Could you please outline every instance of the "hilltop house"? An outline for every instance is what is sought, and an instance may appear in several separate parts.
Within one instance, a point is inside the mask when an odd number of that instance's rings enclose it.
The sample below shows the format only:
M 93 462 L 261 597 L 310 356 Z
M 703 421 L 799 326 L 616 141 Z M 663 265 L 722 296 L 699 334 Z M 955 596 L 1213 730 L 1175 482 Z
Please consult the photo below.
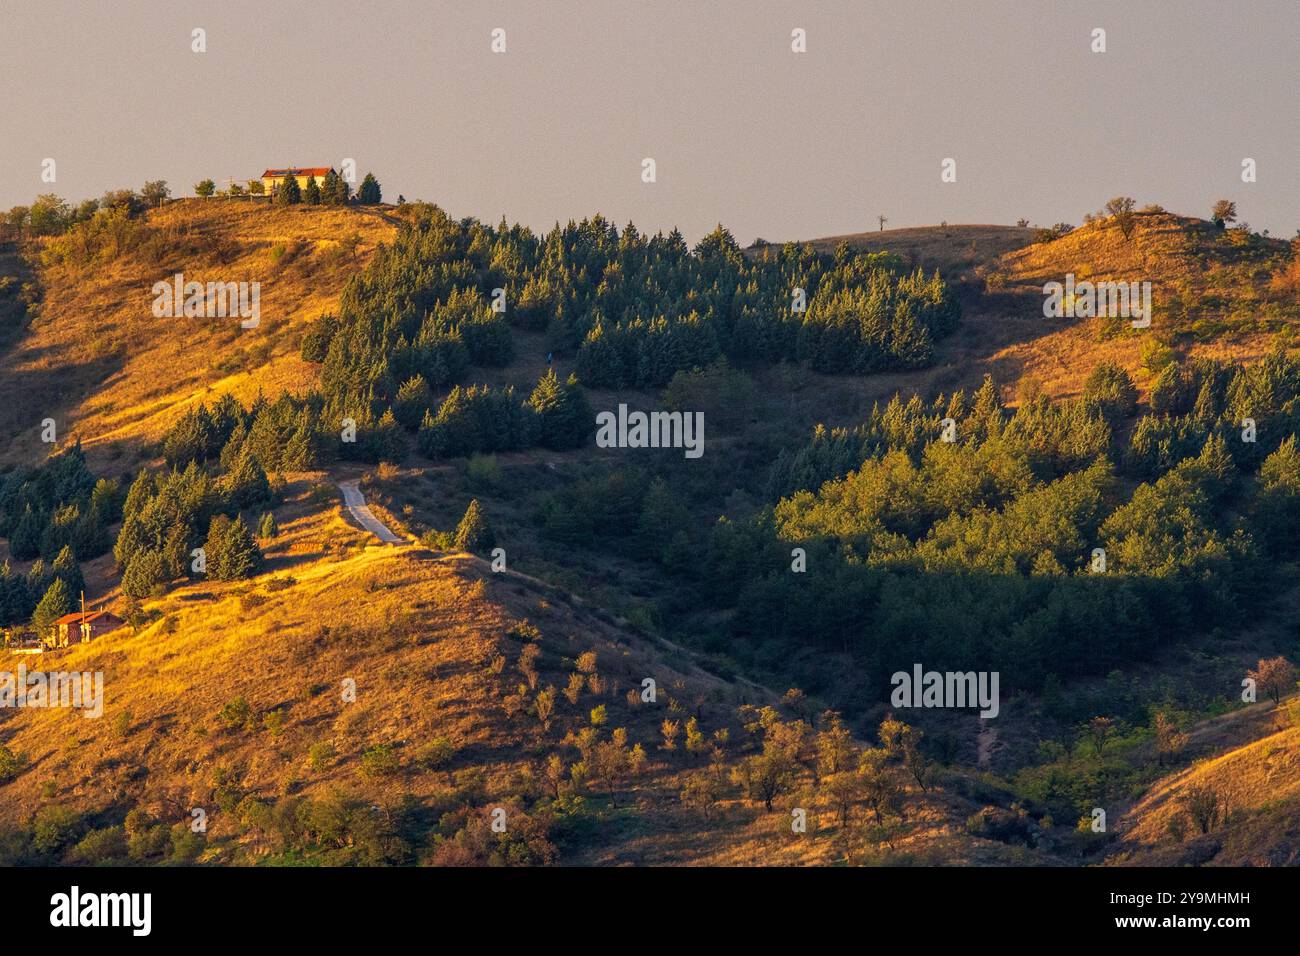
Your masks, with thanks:
M 294 175 L 300 189 L 305 189 L 309 179 L 314 179 L 318 187 L 323 185 L 326 176 L 332 171 L 332 167 L 316 167 L 269 169 L 265 170 L 261 177 L 266 194 L 270 195 L 277 186 L 289 175 Z
M 125 625 L 125 621 L 105 610 L 91 611 L 82 610 L 66 614 L 55 621 L 47 638 L 47 645 L 52 648 L 66 647 L 72 644 L 88 642 Z

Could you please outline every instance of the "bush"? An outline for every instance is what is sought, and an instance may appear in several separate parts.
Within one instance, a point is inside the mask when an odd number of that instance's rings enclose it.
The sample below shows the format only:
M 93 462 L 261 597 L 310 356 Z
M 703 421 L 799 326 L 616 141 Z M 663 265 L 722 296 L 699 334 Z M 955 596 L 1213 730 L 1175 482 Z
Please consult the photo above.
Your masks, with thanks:
M 328 742 L 322 741 L 312 745 L 308 753 L 310 766 L 315 772 L 325 769 L 338 753 L 332 744 Z
M 101 865 L 126 859 L 128 855 L 128 847 L 125 831 L 122 826 L 112 826 L 91 831 L 71 850 L 70 857 L 73 862 L 84 865 Z
M 380 744 L 370 748 L 363 753 L 361 759 L 361 774 L 369 778 L 376 778 L 391 775 L 398 771 L 400 764 L 399 759 L 392 745 Z
M 218 713 L 218 717 L 228 730 L 233 730 L 246 726 L 251 718 L 252 710 L 246 699 L 241 696 L 226 703 Z
M 37 811 L 33 826 L 33 847 L 40 853 L 56 853 L 73 842 L 81 830 L 82 822 L 80 815 L 68 808 L 57 805 L 47 805 Z
M 26 764 L 25 758 L 7 746 L 0 746 L 0 784 L 7 783 L 16 778 L 22 771 Z
M 455 756 L 457 749 L 451 741 L 444 737 L 438 737 L 421 747 L 416 753 L 415 762 L 426 770 L 437 770 L 447 765 Z

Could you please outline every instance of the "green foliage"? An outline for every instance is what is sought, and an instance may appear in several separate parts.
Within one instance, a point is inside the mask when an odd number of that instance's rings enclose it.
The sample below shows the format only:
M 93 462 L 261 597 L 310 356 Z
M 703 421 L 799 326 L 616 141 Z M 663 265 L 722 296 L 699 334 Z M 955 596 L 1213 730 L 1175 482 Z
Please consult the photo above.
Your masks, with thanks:
M 454 544 L 457 549 L 477 553 L 486 553 L 496 544 L 494 534 L 483 509 L 477 499 L 472 499 L 456 529 L 454 537 Z
M 433 404 L 433 394 L 423 376 L 416 374 L 407 379 L 399 389 L 393 408 L 396 419 L 401 425 L 409 430 L 414 431 L 418 429 L 426 414 L 430 411 Z
M 230 581 L 249 577 L 260 568 L 262 558 L 254 537 L 240 515 L 232 519 L 223 514 L 218 514 L 212 518 L 204 548 L 206 557 L 207 576 L 215 580 Z
M 1097 404 L 1106 418 L 1112 425 L 1121 420 L 1132 416 L 1136 412 L 1137 391 L 1130 378 L 1124 370 L 1113 362 L 1103 362 L 1094 368 L 1085 383 L 1083 393 L 1084 399 Z
M 358 190 L 357 198 L 360 203 L 369 205 L 378 204 L 382 201 L 380 184 L 372 173 L 367 172 Z
M 32 624 L 39 635 L 47 635 L 54 621 L 73 610 L 72 598 L 67 585 L 62 578 L 56 578 L 46 591 L 38 603 L 33 614 Z
M 204 179 L 195 185 L 194 189 L 196 196 L 207 198 L 211 197 L 215 192 L 216 187 L 212 179 Z
M 537 417 L 538 442 L 545 447 L 553 449 L 566 449 L 580 446 L 591 436 L 594 425 L 592 409 L 575 376 L 571 374 L 563 384 L 551 369 L 539 380 L 528 400 L 528 406 Z
M 314 321 L 303 338 L 301 349 L 302 358 L 306 361 L 320 363 L 325 361 L 331 341 L 338 327 L 338 320 L 332 314 L 323 314 Z
M 8 746 L 0 745 L 0 786 L 15 779 L 25 768 L 28 761 L 20 754 L 14 751 Z
M 302 199 L 301 189 L 294 175 L 288 174 L 274 186 L 274 200 L 277 205 L 291 205 L 301 203 Z
M 360 770 L 363 776 L 374 778 L 388 776 L 396 773 L 400 766 L 400 761 L 393 747 L 387 744 L 379 744 L 369 748 L 362 753 Z
M 54 854 L 66 848 L 78 839 L 84 826 L 81 816 L 71 809 L 63 806 L 51 804 L 44 806 L 37 810 L 33 824 L 32 837 L 32 845 L 39 853 Z
M 349 185 L 331 168 L 327 173 L 321 186 L 321 202 L 330 205 L 342 205 L 347 202 L 349 191 Z
M 166 559 L 160 551 L 146 548 L 134 551 L 129 559 L 123 574 L 121 587 L 126 596 L 137 601 L 160 594 L 162 589 L 172 576 L 168 572 Z

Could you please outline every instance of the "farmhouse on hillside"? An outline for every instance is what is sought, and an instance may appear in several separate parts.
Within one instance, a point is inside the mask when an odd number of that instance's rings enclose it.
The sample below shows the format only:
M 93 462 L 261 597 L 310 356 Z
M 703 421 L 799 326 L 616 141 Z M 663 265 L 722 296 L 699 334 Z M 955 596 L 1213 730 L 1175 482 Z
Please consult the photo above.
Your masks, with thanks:
M 47 639 L 47 644 L 52 648 L 60 648 L 79 643 L 88 642 L 123 626 L 127 623 L 110 612 L 104 610 L 92 611 L 81 610 L 67 614 L 57 619 L 51 627 L 51 632 Z
M 270 195 L 277 186 L 288 176 L 294 176 L 300 189 L 305 189 L 309 179 L 314 179 L 318 187 L 323 185 L 327 175 L 332 171 L 332 167 L 309 167 L 299 168 L 292 167 L 288 168 L 270 169 L 265 170 L 261 177 L 266 194 Z

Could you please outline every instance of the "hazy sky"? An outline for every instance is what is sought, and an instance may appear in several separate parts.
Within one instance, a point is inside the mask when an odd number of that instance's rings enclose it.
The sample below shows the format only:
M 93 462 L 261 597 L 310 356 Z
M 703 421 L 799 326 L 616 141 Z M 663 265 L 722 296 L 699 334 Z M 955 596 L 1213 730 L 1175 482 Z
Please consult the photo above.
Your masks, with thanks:
M 948 222 L 1076 222 L 1117 193 L 1203 217 L 1216 197 L 1232 198 L 1252 227 L 1289 237 L 1300 227 L 1300 7 L 1298 0 L 1114 0 L 983 0 L 979 2 L 708 0 L 420 0 L 416 2 L 187 2 L 0 0 L 0 209 L 52 190 L 72 201 L 160 177 L 185 196 L 199 179 L 252 178 L 269 165 L 335 165 L 348 156 L 381 179 L 385 197 L 435 200 L 454 215 L 520 221 L 539 229 L 596 212 L 652 231 L 677 225 L 693 241 L 721 220 L 742 240 L 804 238 L 875 228 L 878 212 L 894 227 Z M 1241 183 L 1242 157 L 1258 161 L 1258 182 Z M 1107 30 L 1107 53 L 1090 52 L 1092 28 Z M 791 29 L 807 30 L 807 53 L 791 52 Z M 206 29 L 207 53 L 191 53 L 191 30 Z M 957 161 L 957 183 L 939 181 L 944 157 Z M 644 157 L 657 161 L 657 183 L 640 181 Z M 46 156 L 58 163 L 53 187 L 39 179 Z M 493 54 L 490 33 L 505 28 L 507 52 Z

